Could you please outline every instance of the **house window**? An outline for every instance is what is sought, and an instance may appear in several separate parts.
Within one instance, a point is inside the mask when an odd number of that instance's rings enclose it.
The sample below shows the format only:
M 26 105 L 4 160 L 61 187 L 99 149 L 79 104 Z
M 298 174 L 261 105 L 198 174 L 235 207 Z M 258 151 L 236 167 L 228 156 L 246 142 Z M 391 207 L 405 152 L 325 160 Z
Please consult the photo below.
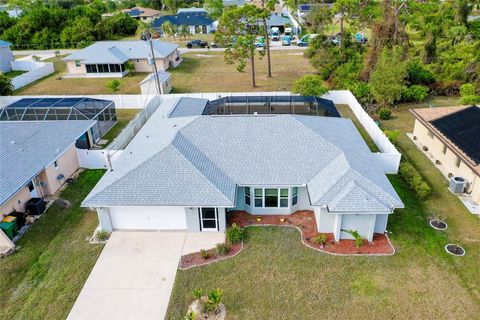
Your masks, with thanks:
M 56 159 L 53 163 L 55 169 L 58 170 L 59 168 L 58 162 Z
M 289 189 L 285 189 L 280 189 L 280 207 L 288 207 L 288 201 L 289 193 Z
M 265 207 L 278 207 L 278 198 L 279 200 L 278 193 L 279 189 L 265 189 Z
M 138 59 L 136 59 L 137 64 L 139 62 L 141 61 Z
M 251 200 L 250 187 L 245 187 L 245 204 L 249 206 L 251 205 Z
M 263 189 L 259 188 L 255 188 L 254 190 L 255 202 L 255 207 L 263 207 Z
M 427 135 L 431 138 L 433 139 L 434 137 L 433 132 L 429 130 L 428 131 Z
M 297 204 L 298 202 L 298 187 L 294 187 L 293 189 L 292 187 L 292 206 Z
M 461 162 L 459 157 L 457 157 L 456 160 L 456 165 L 455 163 L 456 167 L 460 167 Z
M 81 63 L 80 60 L 75 60 L 75 65 L 77 68 L 81 67 Z
M 443 145 L 442 149 L 442 153 L 445 154 L 446 154 L 447 149 L 446 145 Z

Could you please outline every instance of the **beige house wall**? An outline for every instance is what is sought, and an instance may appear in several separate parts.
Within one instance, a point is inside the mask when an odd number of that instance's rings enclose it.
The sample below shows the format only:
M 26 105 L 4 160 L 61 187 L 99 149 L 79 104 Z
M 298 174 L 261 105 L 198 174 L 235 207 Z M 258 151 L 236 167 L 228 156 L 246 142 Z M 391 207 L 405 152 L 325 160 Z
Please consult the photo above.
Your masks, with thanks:
M 148 60 L 146 59 L 131 59 L 133 60 L 129 60 L 134 64 L 136 73 L 137 72 L 146 72 L 150 73 L 153 72 L 152 67 L 152 65 L 148 64 Z M 157 58 L 156 61 L 157 70 L 160 71 L 164 71 L 168 69 L 168 61 L 164 61 L 167 60 L 162 58 Z
M 0 218 L 2 218 L 7 215 L 11 212 L 14 211 L 25 212 L 25 207 L 26 203 L 31 197 L 28 187 L 24 187 L 18 191 L 15 195 L 2 205 L 0 207 Z
M 460 158 L 446 145 L 432 133 L 429 135 L 430 130 L 426 127 L 417 119 L 415 121 L 413 134 L 421 145 L 428 147 L 428 152 L 433 156 L 435 161 L 440 161 L 441 165 L 437 167 L 446 175 L 461 176 L 467 180 L 469 184 L 466 192 L 471 192 L 472 197 L 475 202 L 480 203 L 480 177 L 471 169 L 467 165 L 464 161 Z
M 53 163 L 49 166 L 41 173 L 39 177 L 40 181 L 46 185 L 46 188 L 43 189 L 46 195 L 51 195 L 55 193 L 71 175 L 79 169 L 79 162 L 75 147 L 76 146 L 71 146 L 62 156 L 57 159 L 57 167 L 56 169 Z M 64 179 L 58 181 L 57 177 L 60 173 L 64 175 Z
M 66 63 L 67 69 L 69 74 L 86 74 L 86 68 L 84 64 L 82 63 L 80 67 L 77 67 L 75 61 L 66 61 Z

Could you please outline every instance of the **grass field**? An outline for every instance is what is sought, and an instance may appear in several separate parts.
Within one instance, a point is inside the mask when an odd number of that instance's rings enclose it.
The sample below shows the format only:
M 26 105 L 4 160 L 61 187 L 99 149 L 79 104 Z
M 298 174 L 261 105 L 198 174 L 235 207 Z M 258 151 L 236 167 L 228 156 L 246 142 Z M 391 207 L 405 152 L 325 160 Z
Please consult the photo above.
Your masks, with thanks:
M 75 183 L 67 188 L 59 196 L 70 201 L 72 206 L 66 209 L 53 205 L 27 232 L 17 243 L 18 252 L 6 258 L 0 259 L 0 319 L 65 319 L 98 257 L 103 247 L 102 245 L 92 245 L 87 242 L 98 222 L 96 213 L 80 208 L 80 203 L 97 182 L 103 174 L 104 170 L 90 170 L 80 174 Z
M 307 59 L 303 57 L 302 52 L 292 51 L 285 52 L 279 51 L 272 51 L 272 62 L 273 78 L 266 77 L 266 58 L 257 61 L 257 81 L 258 87 L 253 89 L 250 83 L 250 70 L 248 65 L 244 73 L 237 72 L 235 65 L 227 65 L 224 60 L 222 52 L 188 53 L 182 55 L 184 60 L 178 68 L 168 70 L 172 73 L 174 91 L 178 93 L 193 92 L 224 92 L 255 91 L 280 91 L 289 90 L 294 80 L 305 74 L 314 72 Z M 66 73 L 66 66 L 60 57 L 47 60 L 54 63 L 56 72 L 23 88 L 16 91 L 15 95 L 43 95 L 47 94 L 56 95 L 113 94 L 107 87 L 107 83 L 113 79 L 105 78 L 74 78 L 57 80 L 58 77 Z M 140 94 L 139 83 L 146 77 L 147 73 L 136 73 L 132 76 L 128 76 L 120 79 L 121 84 L 119 90 L 114 94 Z
M 114 78 L 73 78 L 57 80 L 57 78 L 66 73 L 66 65 L 61 56 L 45 60 L 45 61 L 54 63 L 55 71 L 54 73 L 16 91 L 14 95 L 43 95 L 47 94 L 54 95 L 73 95 L 96 94 L 139 94 L 140 90 L 139 83 L 146 77 L 148 73 L 135 73 L 131 76 L 127 76 L 119 80 L 121 84 L 118 91 L 114 93 L 106 86 Z
M 424 155 L 402 134 L 398 141 L 398 147 L 417 167 L 434 189 L 434 194 L 426 203 L 417 200 L 403 180 L 398 176 L 388 177 L 407 207 L 390 216 L 388 227 L 397 253 L 391 257 L 335 257 L 313 251 L 302 245 L 297 230 L 273 228 L 248 228 L 244 251 L 234 258 L 207 266 L 178 272 L 169 308 L 168 319 L 178 319 L 184 314 L 189 303 L 193 300 L 191 291 L 196 288 L 207 290 L 218 287 L 225 290 L 225 302 L 230 319 L 334 319 L 355 317 L 361 319 L 464 319 L 477 318 L 480 313 L 480 228 L 480 219 L 468 213 L 459 200 L 448 192 L 444 178 Z M 409 132 L 413 129 L 413 120 L 408 111 L 409 106 L 401 106 L 394 110 L 394 119 L 382 123 L 388 129 Z M 433 212 L 446 212 L 449 226 L 446 232 L 435 231 L 428 226 L 428 219 Z M 443 246 L 451 242 L 459 243 L 467 249 L 467 255 L 459 259 L 445 253 Z M 458 99 L 436 98 L 414 107 L 454 105 L 458 103 Z M 352 117 L 351 112 L 344 106 L 337 106 L 344 117 Z M 367 142 L 373 150 L 371 139 L 367 138 Z
M 309 63 L 308 59 L 304 58 L 302 52 L 294 51 L 271 51 L 272 63 L 272 68 L 273 78 L 268 78 L 266 74 L 267 64 L 266 57 L 257 60 L 256 64 L 257 84 L 257 88 L 252 88 L 251 81 L 250 64 L 246 67 L 245 72 L 241 73 L 236 70 L 236 65 L 229 65 L 225 63 L 222 52 L 189 53 L 182 55 L 185 59 L 180 66 L 175 69 L 170 70 L 173 75 L 173 85 L 175 93 L 196 92 L 232 92 L 255 91 L 289 91 L 294 80 L 308 73 L 313 73 L 314 69 Z
M 13 71 L 5 72 L 4 75 L 10 78 L 13 78 L 23 74 L 27 72 L 28 71 L 16 70 L 11 70 Z

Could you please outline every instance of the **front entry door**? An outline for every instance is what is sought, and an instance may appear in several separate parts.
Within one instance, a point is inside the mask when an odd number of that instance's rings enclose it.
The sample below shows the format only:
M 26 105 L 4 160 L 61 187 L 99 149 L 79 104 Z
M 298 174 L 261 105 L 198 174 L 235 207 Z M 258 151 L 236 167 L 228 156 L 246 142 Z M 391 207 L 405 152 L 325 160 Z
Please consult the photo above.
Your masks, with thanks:
M 200 208 L 199 210 L 200 226 L 201 231 L 218 231 L 218 212 L 217 208 Z

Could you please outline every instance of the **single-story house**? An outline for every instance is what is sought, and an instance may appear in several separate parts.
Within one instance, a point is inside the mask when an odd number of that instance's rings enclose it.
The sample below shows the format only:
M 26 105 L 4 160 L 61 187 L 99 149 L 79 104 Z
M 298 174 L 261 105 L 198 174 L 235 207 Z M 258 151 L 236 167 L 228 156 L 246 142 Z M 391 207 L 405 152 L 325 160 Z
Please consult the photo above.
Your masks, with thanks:
M 79 120 L 77 121 L 0 121 L 0 220 L 13 211 L 25 212 L 25 205 L 30 199 L 54 194 L 79 167 L 79 162 L 76 150 L 76 144 L 81 142 L 90 134 L 90 130 L 97 122 L 93 120 Z
M 281 33 L 283 33 L 287 27 L 293 28 L 292 29 L 293 33 L 298 33 L 298 30 L 288 16 L 285 15 L 281 13 L 272 13 L 267 20 L 267 26 L 268 30 L 270 30 L 274 27 L 280 28 L 279 29 Z
M 201 11 L 193 11 L 195 12 L 188 11 L 184 12 L 180 12 L 174 15 L 166 15 L 161 17 L 157 19 L 152 23 L 152 27 L 157 31 L 161 31 L 163 23 L 168 21 L 174 25 L 178 27 L 183 26 L 188 26 L 189 31 L 191 34 L 195 34 L 199 33 L 206 34 L 210 33 L 216 30 L 215 22 L 209 17 L 207 12 Z
M 67 65 L 68 77 L 124 77 L 128 72 L 126 65 L 128 61 L 133 64 L 135 72 L 153 72 L 153 62 L 151 50 L 149 42 L 145 41 L 99 41 L 64 58 Z M 177 44 L 156 40 L 152 40 L 155 56 L 155 61 L 158 71 L 164 71 L 171 67 L 176 67 L 181 61 Z
M 147 23 L 151 23 L 153 21 L 157 18 L 161 16 L 162 12 L 151 8 L 146 8 L 137 6 L 129 9 L 126 9 L 120 11 L 136 19 L 143 21 Z
M 11 43 L 1 40 L 0 41 L 0 72 L 8 72 L 12 70 L 11 62 L 14 61 L 13 53 L 12 52 L 10 48 L 11 44 Z
M 178 229 L 196 232 L 225 232 L 227 215 L 233 210 L 246 211 L 254 215 L 290 214 L 300 210 L 312 210 L 315 214 L 318 231 L 333 234 L 336 240 L 352 238 L 349 230 L 355 230 L 371 242 L 375 233 L 385 233 L 388 217 L 397 208 L 403 207 L 402 202 L 351 120 L 343 118 L 282 114 L 226 115 L 203 115 L 210 101 L 204 99 L 182 98 L 176 101 L 171 99 L 161 104 L 115 162 L 113 170 L 107 172 L 83 202 L 82 206 L 96 208 L 102 229 L 106 231 L 119 230 L 167 230 Z
M 454 177 L 460 177 L 464 179 L 466 183 L 464 192 L 471 195 L 473 201 L 480 205 L 480 107 L 476 106 L 448 107 L 415 109 L 410 110 L 415 118 L 413 137 L 415 141 L 422 149 L 430 154 L 439 169 L 444 175 L 450 179 Z
M 159 71 L 156 78 L 155 73 L 150 73 L 147 77 L 140 82 L 141 93 L 142 95 L 161 94 L 167 94 L 171 92 L 172 86 L 171 74 L 168 72 Z M 160 89 L 159 91 L 157 80 L 157 76 L 160 84 Z

